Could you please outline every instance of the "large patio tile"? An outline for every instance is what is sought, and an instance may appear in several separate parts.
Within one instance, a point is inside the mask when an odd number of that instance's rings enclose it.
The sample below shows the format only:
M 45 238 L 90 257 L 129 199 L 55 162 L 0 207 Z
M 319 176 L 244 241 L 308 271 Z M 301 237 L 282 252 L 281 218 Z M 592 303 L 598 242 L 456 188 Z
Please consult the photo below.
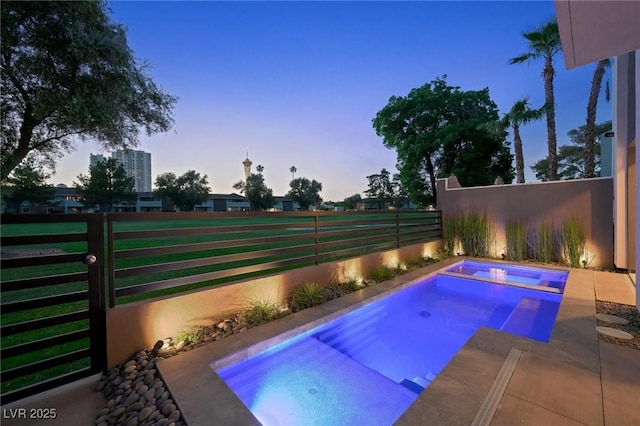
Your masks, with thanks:
M 582 319 L 587 323 L 587 322 L 595 324 L 594 314 L 596 313 L 595 303 L 594 298 L 588 301 L 580 299 L 571 298 L 565 295 L 563 299 L 555 321 Z
M 437 408 L 438 412 L 464 424 L 470 424 L 472 421 L 486 394 L 486 390 L 480 389 L 442 374 L 440 374 L 436 380 L 420 395 L 419 401 Z
M 593 284 L 588 285 L 581 283 L 568 283 L 563 293 L 563 297 L 578 301 L 584 302 L 593 303 L 595 297 L 595 293 L 593 288 Z
M 507 388 L 506 393 L 587 425 L 603 425 L 602 394 L 600 384 L 600 378 L 598 374 L 563 363 L 547 359 L 531 354 L 523 354 Z
M 486 327 L 480 327 L 467 343 L 467 347 L 472 347 L 485 352 L 497 355 L 504 360 L 507 356 L 512 347 L 525 352 L 529 352 L 532 342 L 532 340 Z
M 615 274 L 596 271 L 594 274 L 594 280 L 596 296 L 597 300 L 607 301 L 612 302 L 630 305 L 635 305 L 635 290 L 628 275 L 624 274 Z
M 538 426 L 542 425 L 565 426 L 578 426 L 583 424 L 572 419 L 516 397 L 507 394 L 503 397 L 495 414 L 491 422 L 491 426 L 511 426 L 515 425 L 524 426 Z
M 462 426 L 469 423 L 464 423 L 454 416 L 452 416 L 443 412 L 438 408 L 429 403 L 418 400 L 406 411 L 402 415 L 394 424 L 396 426 L 422 426 L 426 425 L 435 426 Z
M 579 269 L 572 268 L 564 290 L 564 295 L 573 298 L 587 301 L 595 299 L 594 298 L 593 271 L 589 270 Z
M 504 362 L 504 357 L 472 347 L 464 346 L 447 365 L 439 376 L 453 379 L 462 384 L 470 386 L 486 392 L 491 386 L 496 376 Z
M 598 340 L 597 334 L 595 330 L 595 318 L 589 316 L 588 318 L 567 320 L 557 320 L 549 342 L 549 344 L 566 353 L 573 359 L 586 366 L 593 371 L 599 371 Z
M 0 423 L 4 426 L 58 426 L 95 424 L 96 413 L 105 406 L 105 399 L 102 393 L 94 390 L 95 386 L 99 379 L 99 374 L 85 379 L 72 383 L 2 406 L 2 419 Z M 33 410 L 43 410 L 50 418 L 29 418 Z M 20 412 L 14 410 L 26 410 Z
M 587 347 L 576 347 L 571 344 L 551 339 L 548 343 L 534 343 L 531 347 L 530 353 L 545 359 L 566 363 L 578 368 L 585 369 L 598 374 L 600 370 L 599 358 L 597 354 L 593 352 Z
M 604 407 L 605 425 L 640 425 L 640 414 L 638 410 L 640 391 L 640 351 L 605 342 L 600 342 L 600 354 L 602 366 L 602 382 Z

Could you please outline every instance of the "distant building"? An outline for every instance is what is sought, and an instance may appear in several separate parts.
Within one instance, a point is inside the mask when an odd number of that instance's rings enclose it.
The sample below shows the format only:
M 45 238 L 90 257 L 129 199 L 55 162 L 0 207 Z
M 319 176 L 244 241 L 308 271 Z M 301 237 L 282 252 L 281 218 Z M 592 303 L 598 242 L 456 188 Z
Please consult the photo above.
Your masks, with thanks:
M 141 193 L 152 191 L 151 182 L 151 154 L 143 151 L 133 150 L 119 150 L 112 153 L 112 158 L 116 159 L 124 168 L 128 177 L 134 178 L 134 191 Z
M 90 166 L 94 166 L 98 164 L 96 163 L 102 162 L 106 159 L 105 158 L 102 154 L 90 154 Z

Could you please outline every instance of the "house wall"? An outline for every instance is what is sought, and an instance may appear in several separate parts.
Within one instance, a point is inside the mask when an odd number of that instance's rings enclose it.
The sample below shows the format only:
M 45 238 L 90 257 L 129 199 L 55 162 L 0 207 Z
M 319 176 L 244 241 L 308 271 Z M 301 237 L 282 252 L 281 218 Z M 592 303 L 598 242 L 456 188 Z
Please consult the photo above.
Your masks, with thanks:
M 191 326 L 216 323 L 240 311 L 243 305 L 252 300 L 269 300 L 281 302 L 298 286 L 307 282 L 315 282 L 323 286 L 345 281 L 350 278 L 365 277 L 379 264 L 394 266 L 399 262 L 430 256 L 442 247 L 442 241 L 417 244 L 389 251 L 369 254 L 357 258 L 311 266 L 265 277 L 188 293 L 118 306 L 107 310 L 107 360 L 109 368 L 129 359 L 135 352 L 152 346 L 158 340 L 173 336 Z
M 629 221 L 629 270 L 637 273 L 637 267 L 640 262 L 640 253 L 637 248 L 638 240 L 640 237 L 640 224 L 638 220 L 638 212 L 640 212 L 640 202 L 637 189 L 640 185 L 640 177 L 637 172 L 637 165 L 640 161 L 640 153 L 637 142 L 640 130 L 640 49 L 628 54 L 634 66 L 630 71 L 634 77 L 633 98 L 633 102 L 631 106 L 630 121 L 632 121 L 634 129 L 633 137 L 629 145 L 629 153 L 627 158 L 629 159 L 628 169 L 629 177 L 628 205 L 629 209 L 628 215 Z M 637 306 L 640 311 L 640 292 L 636 291 L 637 297 Z
M 629 164 L 634 162 L 628 157 L 631 153 L 629 148 L 635 132 L 635 109 L 634 105 L 635 75 L 634 54 L 624 54 L 616 57 L 614 61 L 614 108 L 613 119 L 614 141 L 614 229 L 614 264 L 620 268 L 628 268 L 630 263 L 629 244 L 634 228 L 630 227 L 629 218 L 631 211 L 631 202 L 629 195 L 634 187 L 628 173 Z
M 637 215 L 637 188 L 636 184 L 637 178 L 636 171 L 637 153 L 636 140 L 634 139 L 630 145 L 627 158 L 628 162 L 628 166 L 627 168 L 629 185 L 627 186 L 628 210 L 627 218 L 628 222 L 628 226 L 627 231 L 628 235 L 627 239 L 628 245 L 628 264 L 627 269 L 630 271 L 637 271 L 637 239 L 635 235 L 638 226 Z
M 485 215 L 494 225 L 495 234 L 494 255 L 499 258 L 506 248 L 505 230 L 507 222 L 516 221 L 526 224 L 529 231 L 535 230 L 540 224 L 545 223 L 558 230 L 566 218 L 575 217 L 583 224 L 587 237 L 587 254 L 586 259 L 591 267 L 613 267 L 613 214 L 612 210 L 613 188 L 612 177 L 583 180 L 577 180 L 464 188 L 453 188 L 448 183 L 451 178 L 439 180 L 437 184 L 438 206 L 444 219 L 472 213 Z

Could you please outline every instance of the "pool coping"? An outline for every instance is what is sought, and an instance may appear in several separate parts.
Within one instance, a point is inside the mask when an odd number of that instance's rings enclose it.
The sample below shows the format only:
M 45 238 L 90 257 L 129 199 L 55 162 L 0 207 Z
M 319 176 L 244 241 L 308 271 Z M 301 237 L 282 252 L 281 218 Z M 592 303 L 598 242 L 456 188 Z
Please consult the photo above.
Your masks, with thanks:
M 242 425 L 261 424 L 216 373 L 212 367 L 218 368 L 261 351 L 266 348 L 331 320 L 335 318 L 432 276 L 465 258 L 455 257 L 412 271 L 389 280 L 302 311 L 159 362 L 158 369 L 188 424 L 193 426 L 208 424 Z M 566 268 L 555 268 L 544 265 L 545 269 L 566 270 L 570 272 L 550 342 L 546 344 L 495 330 L 481 327 L 431 384 L 401 416 L 395 423 L 405 425 L 422 424 L 426 421 L 450 424 L 470 424 L 511 349 L 515 348 L 529 354 L 539 355 L 594 372 L 599 372 L 597 337 L 588 336 L 584 342 L 571 342 L 576 334 L 562 326 L 562 320 L 574 318 L 576 306 L 583 307 L 578 313 L 581 318 L 586 313 L 592 319 L 591 329 L 595 334 L 595 295 L 592 278 L 586 280 L 583 271 Z M 513 263 L 492 260 L 496 263 Z M 591 285 L 583 285 L 590 280 Z

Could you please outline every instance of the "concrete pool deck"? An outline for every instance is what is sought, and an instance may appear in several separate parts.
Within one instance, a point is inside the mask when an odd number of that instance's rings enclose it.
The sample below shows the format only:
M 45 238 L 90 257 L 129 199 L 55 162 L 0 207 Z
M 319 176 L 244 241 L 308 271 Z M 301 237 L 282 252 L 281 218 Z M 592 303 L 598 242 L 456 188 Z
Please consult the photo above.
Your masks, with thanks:
M 637 350 L 599 341 L 596 332 L 595 306 L 596 294 L 600 300 L 634 304 L 634 288 L 626 275 L 575 269 L 571 270 L 550 342 L 547 344 L 482 327 L 454 357 L 437 378 L 397 420 L 396 425 L 467 425 L 472 424 L 511 425 L 561 424 L 566 425 L 640 425 L 637 397 L 640 393 L 640 355 Z M 461 259 L 453 258 L 411 272 L 360 291 L 164 360 L 158 363 L 158 368 L 189 426 L 260 424 L 253 415 L 214 372 L 210 365 L 223 360 L 240 359 L 294 335 L 323 323 L 383 296 L 389 291 L 410 285 Z M 93 424 L 96 413 L 103 405 L 102 397 L 86 385 L 59 389 L 8 405 L 2 409 L 15 407 L 58 408 L 58 419 L 44 421 L 3 419 L 2 425 L 41 425 Z M 505 378 L 503 387 L 496 392 L 499 377 Z M 508 360 L 515 360 L 509 369 L 504 368 Z
M 397 425 L 422 425 L 426 424 L 467 425 L 473 423 L 511 349 L 516 348 L 522 352 L 504 390 L 497 397 L 497 408 L 484 424 L 501 425 L 523 424 L 610 425 L 640 424 L 640 415 L 635 398 L 640 392 L 640 357 L 636 350 L 599 341 L 596 332 L 595 306 L 596 284 L 600 300 L 630 303 L 633 287 L 629 284 L 626 288 L 625 275 L 577 269 L 571 270 L 551 338 L 547 344 L 486 328 L 482 328 L 474 335 L 434 381 L 397 421 Z M 390 290 L 410 285 L 461 259 L 457 258 L 440 262 L 310 309 L 166 360 L 159 363 L 159 368 L 186 420 L 192 426 L 212 424 L 239 425 L 259 424 L 247 408 L 213 371 L 209 365 L 220 366 L 219 360 L 241 359 L 300 332 L 316 326 L 385 295 Z

